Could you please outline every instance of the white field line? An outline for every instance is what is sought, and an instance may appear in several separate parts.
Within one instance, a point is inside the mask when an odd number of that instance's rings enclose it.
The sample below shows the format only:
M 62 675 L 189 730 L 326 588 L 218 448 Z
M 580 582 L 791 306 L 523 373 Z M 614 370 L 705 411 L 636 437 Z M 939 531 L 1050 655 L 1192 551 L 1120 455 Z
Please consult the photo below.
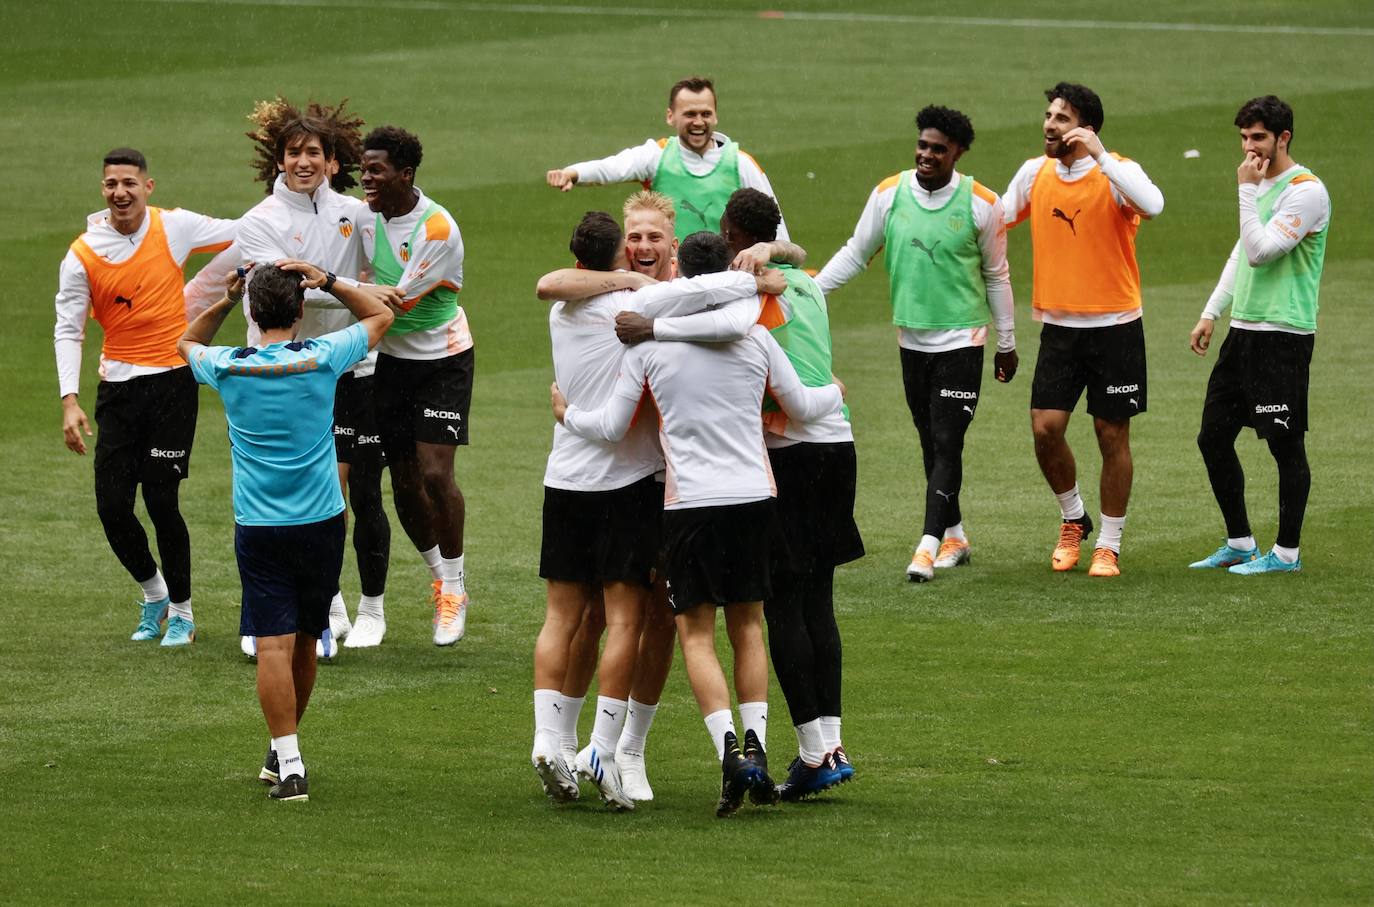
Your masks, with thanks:
M 148 0 L 165 3 L 258 6 L 265 7 L 378 8 L 427 12 L 451 12 L 504 14 L 525 13 L 547 16 L 594 16 L 653 19 L 764 19 L 790 21 L 984 27 L 1060 30 L 1064 29 L 1151 32 L 1185 32 L 1251 35 L 1300 35 L 1309 36 L 1374 37 L 1374 27 L 1355 27 L 1094 20 L 1076 19 L 1000 18 L 849 12 L 818 12 L 773 10 L 741 11 L 554 4 L 550 3 L 494 3 L 444 2 L 440 0 Z

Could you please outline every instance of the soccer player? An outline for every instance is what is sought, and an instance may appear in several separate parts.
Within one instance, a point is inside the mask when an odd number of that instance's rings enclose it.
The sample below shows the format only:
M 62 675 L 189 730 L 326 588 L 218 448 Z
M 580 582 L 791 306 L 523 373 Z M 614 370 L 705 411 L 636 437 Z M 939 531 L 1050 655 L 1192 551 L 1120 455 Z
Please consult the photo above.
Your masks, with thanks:
M 372 216 L 364 202 L 341 193 L 356 184 L 352 171 L 361 154 L 357 120 L 344 114 L 343 103 L 333 108 L 311 104 L 304 113 L 279 99 L 261 104 L 255 112 L 259 171 L 270 187 L 269 196 L 242 217 L 236 244 L 244 262 L 269 262 L 291 258 L 309 260 L 351 282 L 363 271 L 362 232 L 371 226 Z M 331 603 L 331 634 L 322 644 L 322 654 L 329 655 L 339 641 L 353 647 L 378 645 L 384 632 L 384 589 L 389 566 L 390 528 L 381 493 L 382 454 L 373 409 L 373 356 L 343 374 L 335 399 L 336 453 L 340 481 L 356 518 L 352 535 L 362 591 L 357 614 L 362 628 L 351 626 L 341 593 Z M 300 338 L 305 339 L 345 328 L 354 318 L 328 294 L 308 288 Z M 250 638 L 244 638 L 245 652 L 250 650 Z M 250 329 L 249 343 L 256 342 Z
M 377 283 L 398 288 L 404 299 L 402 310 L 380 345 L 376 371 L 378 420 L 392 481 L 398 516 L 407 534 L 432 571 L 435 646 L 451 646 L 464 637 L 469 600 L 465 585 L 464 543 L 465 501 L 453 475 L 456 446 L 468 444 L 474 361 L 473 341 L 463 307 L 456 302 L 463 282 L 464 247 L 457 223 L 446 209 L 423 194 L 413 183 L 422 159 L 422 145 L 415 135 L 391 125 L 374 129 L 363 141 L 362 185 L 376 231 L 364 231 L 364 247 Z
M 1088 575 L 1104 577 L 1120 575 L 1119 553 L 1133 473 L 1129 436 L 1130 420 L 1147 409 L 1147 381 L 1139 270 L 1135 254 L 1135 237 L 1140 221 L 1160 215 L 1164 197 L 1138 164 L 1106 150 L 1099 136 L 1105 116 L 1099 95 L 1084 86 L 1062 81 L 1045 93 L 1049 102 L 1043 124 L 1044 155 L 1024 162 L 1003 197 L 1008 226 L 1030 218 L 1033 256 L 1033 316 L 1044 323 L 1031 393 L 1031 422 L 1037 461 L 1061 508 L 1062 524 L 1051 562 L 1055 571 L 1070 571 L 1079 561 L 1082 542 L 1095 528 L 1079 493 L 1075 458 L 1065 436 L 1070 416 L 1085 388 L 1102 459 L 1100 483 L 1100 527 Z
M 851 239 L 823 268 L 816 281 L 827 295 L 863 271 L 879 249 L 884 249 L 893 319 L 898 335 L 906 400 L 920 440 L 926 482 L 923 530 L 906 573 L 915 583 L 933 580 L 936 570 L 968 563 L 971 557 L 960 504 L 964 439 L 978 404 L 989 321 L 994 322 L 998 338 L 993 370 L 998 381 L 1009 382 L 1017 371 L 1012 291 L 1006 255 L 1006 230 L 1001 202 L 997 195 L 955 166 L 974 141 L 974 128 L 961 111 L 931 105 L 918 112 L 915 167 L 885 179 L 872 190 Z
M 1243 575 L 1300 571 L 1299 540 L 1311 483 L 1303 433 L 1307 430 L 1307 395 L 1331 202 L 1323 182 L 1292 159 L 1293 111 L 1287 103 L 1272 95 L 1247 100 L 1236 115 L 1244 158 L 1238 168 L 1240 237 L 1190 338 L 1191 349 L 1204 357 L 1211 343 L 1215 320 L 1231 306 L 1231 326 L 1209 379 L 1197 441 L 1226 526 L 1227 540 L 1215 553 L 1190 565 L 1195 568 L 1228 567 L 1230 572 Z M 1245 477 L 1234 447 L 1239 431 L 1248 424 L 1266 442 L 1278 468 L 1279 527 L 1274 547 L 1261 557 L 1250 526 L 1244 495 Z
M 259 777 L 272 784 L 268 796 L 279 801 L 309 800 L 306 768 L 301 755 L 297 731 L 312 692 L 316 670 L 316 640 L 328 631 L 330 601 L 338 587 L 345 535 L 343 499 L 334 461 L 332 415 L 338 377 L 366 356 L 392 322 L 392 312 L 372 294 L 336 281 L 336 277 L 297 260 L 254 267 L 250 284 L 251 315 L 260 333 L 260 347 L 209 346 L 220 325 L 241 300 L 243 279 L 235 277 L 223 299 L 198 317 L 179 339 L 178 348 L 199 382 L 216 390 L 222 398 L 231 442 L 236 556 L 243 588 L 243 624 L 257 639 L 257 691 L 272 740 Z M 333 294 L 358 320 L 344 330 L 295 341 L 304 312 L 306 286 Z
M 104 332 L 96 400 L 95 487 L 97 511 L 112 551 L 143 591 L 140 619 L 131 640 L 161 639 L 161 646 L 188 646 L 196 635 L 191 600 L 190 538 L 178 504 L 179 484 L 188 474 L 198 408 L 196 383 L 175 349 L 186 324 L 183 265 L 192 253 L 223 250 L 234 237 L 236 222 L 147 205 L 154 186 L 144 154 L 131 148 L 116 148 L 104 156 L 101 190 L 108 208 L 88 216 L 86 229 L 72 244 L 60 266 L 54 341 L 66 447 L 83 456 L 92 430 L 79 401 L 82 348 L 87 318 L 94 317 Z M 138 486 L 156 534 L 162 569 L 151 554 L 147 534 L 133 511 Z
M 651 419 L 641 418 L 616 445 L 582 439 L 557 424 L 546 471 L 540 575 L 547 581 L 547 612 L 535 651 L 535 738 L 531 759 L 549 797 L 556 802 L 577 798 L 577 788 L 561 749 L 570 673 L 569 652 L 575 633 L 591 638 L 578 655 L 590 652 L 593 664 L 602 627 L 609 631 L 599 670 L 600 683 L 590 744 L 571 759 L 578 773 L 598 786 L 607 803 L 627 810 L 634 804 L 623 788 L 615 756 L 630 705 L 629 697 L 653 569 L 657 559 L 663 492 L 655 477 L 663 462 Z M 757 280 L 750 274 L 731 273 L 663 283 L 635 292 L 611 292 L 576 302 L 556 302 L 549 313 L 556 382 L 584 409 L 598 408 L 608 400 L 625 351 L 614 332 L 616 314 L 627 309 L 667 314 L 748 298 L 754 302 L 674 319 L 684 335 L 694 323 L 702 340 L 742 339 L 758 314 Z M 621 228 L 604 212 L 588 212 L 575 229 L 569 246 L 580 265 L 592 272 L 606 272 L 625 261 Z M 599 614 L 604 603 L 604 619 L 586 622 L 584 613 Z M 576 693 L 584 698 L 588 679 Z
M 562 269 L 541 277 L 537 291 L 540 299 L 572 301 L 615 290 L 636 289 L 654 281 L 667 281 L 676 276 L 675 209 L 672 200 L 660 193 L 648 189 L 631 194 L 623 206 L 626 252 L 631 271 L 608 274 L 579 269 Z M 633 800 L 653 800 L 645 762 L 647 740 L 671 667 L 676 631 L 664 584 L 658 581 L 647 605 L 626 722 L 616 754 L 624 790 Z M 594 670 L 602 628 L 595 613 L 590 613 L 574 640 L 559 710 L 561 745 L 571 763 L 577 751 L 577 722 Z M 776 258 L 800 264 L 806 253 L 790 243 L 775 242 L 757 250 L 750 263 Z M 660 340 L 702 339 L 672 332 L 672 320 L 664 320 Z
M 677 133 L 672 138 L 652 139 L 604 159 L 581 162 L 547 172 L 546 184 L 566 192 L 578 184 L 606 184 L 634 180 L 672 199 L 678 212 L 674 232 L 679 241 L 694 231 L 717 231 L 726 200 L 740 187 L 756 188 L 773 197 L 772 185 L 756 161 L 728 137 L 716 131 L 717 105 L 713 81 L 691 76 L 671 86 L 665 122 Z M 788 239 L 785 223 L 779 227 L 779 237 Z
M 628 430 L 646 384 L 661 414 L 660 436 L 667 463 L 664 530 L 670 597 L 691 685 L 722 765 L 722 792 L 716 815 L 728 816 L 738 809 L 746 792 L 758 803 L 776 802 L 777 794 L 766 771 L 766 710 L 742 711 L 743 750 L 735 731 L 728 689 L 714 648 L 716 606 L 724 606 L 734 657 L 735 690 L 740 704 L 767 702 L 767 663 L 762 634 L 763 602 L 770 594 L 767 559 L 776 529 L 772 480 L 764 450 L 760 411 L 766 386 L 788 414 L 806 422 L 841 408 L 839 387 L 805 388 L 781 349 L 762 326 L 756 325 L 745 339 L 725 344 L 647 343 L 632 348 L 626 355 L 611 399 L 599 410 L 585 411 L 568 404 L 555 383 L 552 394 L 555 415 L 570 431 L 583 437 L 617 441 Z M 678 259 L 682 276 L 725 270 L 730 261 L 729 249 L 717 234 L 697 233 L 682 243 Z

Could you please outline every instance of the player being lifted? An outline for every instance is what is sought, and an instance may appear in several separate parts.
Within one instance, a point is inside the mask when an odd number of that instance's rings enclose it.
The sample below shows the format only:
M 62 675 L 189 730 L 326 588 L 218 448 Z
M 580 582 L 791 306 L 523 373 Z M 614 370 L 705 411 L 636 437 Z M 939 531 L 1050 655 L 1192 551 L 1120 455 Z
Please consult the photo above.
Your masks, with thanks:
M 923 530 L 906 573 L 913 582 L 932 581 L 937 568 L 951 568 L 970 561 L 960 501 L 964 439 L 979 402 L 988 323 L 994 322 L 997 335 L 994 374 L 998 381 L 1011 381 L 1018 365 L 1002 203 L 995 193 L 955 167 L 972 143 L 975 134 L 968 116 L 949 108 L 929 105 L 917 113 L 916 167 L 883 180 L 871 193 L 850 241 L 824 266 L 816 281 L 827 294 L 859 275 L 878 251 L 884 248 L 893 318 L 898 334 L 905 395 L 920 441 L 926 482 Z
M 1235 117 L 1245 157 L 1238 169 L 1240 237 L 1191 336 L 1191 349 L 1202 357 L 1210 346 L 1215 320 L 1231 305 L 1231 326 L 1209 379 L 1198 442 L 1227 531 L 1227 541 L 1210 556 L 1190 565 L 1195 568 L 1227 567 L 1237 575 L 1300 570 L 1299 541 L 1311 480 L 1305 448 L 1308 387 L 1331 202 L 1322 181 L 1292 159 L 1293 110 L 1276 96 L 1264 96 L 1246 102 Z M 1266 441 L 1278 470 L 1279 519 L 1275 546 L 1261 557 L 1250 527 L 1244 496 L 1245 477 L 1234 444 L 1241 429 L 1248 425 Z
M 242 217 L 236 244 L 243 262 L 270 263 L 284 259 L 303 259 L 349 282 L 361 277 L 364 266 L 361 230 L 371 225 L 371 215 L 363 201 L 342 193 L 357 184 L 353 175 L 361 155 L 359 129 L 362 121 L 346 113 L 343 102 L 333 108 L 311 102 L 303 112 L 279 98 L 259 104 L 251 117 L 258 128 L 248 134 L 256 142 L 260 177 L 268 184 L 269 196 Z M 336 454 L 340 479 L 355 518 L 353 540 L 361 587 L 357 626 L 350 624 L 341 593 L 331 602 L 331 636 L 322 641 L 321 654 L 332 655 L 332 645 L 342 640 L 349 647 L 378 645 L 384 632 L 383 599 L 390 554 L 390 527 L 381 497 L 381 475 L 384 465 L 374 410 L 374 353 L 343 374 L 334 399 Z M 302 340 L 345 328 L 355 318 L 331 295 L 312 288 L 306 292 L 305 312 L 297 331 Z M 250 650 L 250 638 L 244 637 L 245 652 Z
M 607 803 L 632 809 L 633 800 L 621 785 L 616 753 L 630 706 L 628 699 L 640 644 L 640 629 L 659 548 L 659 527 L 663 505 L 663 485 L 654 479 L 663 462 L 652 419 L 641 417 L 618 444 L 582 439 L 557 424 L 546 471 L 540 574 L 549 587 L 546 617 L 535 651 L 535 739 L 531 759 L 551 799 L 559 802 L 577 797 L 561 739 L 569 729 L 562 713 L 569 705 L 570 673 L 569 652 L 575 633 L 584 636 L 577 656 L 595 658 L 602 622 L 609 632 L 601 659 L 595 722 L 589 746 L 572 757 L 578 773 L 597 785 Z M 614 331 L 616 315 L 625 310 L 670 316 L 724 303 L 722 309 L 669 319 L 681 334 L 712 341 L 742 339 L 759 314 L 758 288 L 779 275 L 757 278 L 739 271 L 655 284 L 638 292 L 614 291 L 576 302 L 555 302 L 549 316 L 556 380 L 571 400 L 585 408 L 597 408 L 608 400 L 625 352 Z M 569 248 L 588 273 L 604 273 L 624 263 L 625 251 L 621 229 L 608 214 L 589 211 L 575 229 Z M 584 621 L 584 613 L 598 613 L 604 601 L 604 621 Z M 581 700 L 589 683 L 573 680 Z
M 722 791 L 716 815 L 728 816 L 738 809 L 747 792 L 756 803 L 776 802 L 777 794 L 766 771 L 766 712 L 740 712 L 745 731 L 742 748 L 731 716 L 729 691 L 714 648 L 716 606 L 723 606 L 734 657 L 735 692 L 740 703 L 767 702 L 767 658 L 762 636 L 763 602 L 769 595 L 768 557 L 776 530 L 771 475 L 763 450 L 762 405 L 765 385 L 788 414 L 806 422 L 841 408 L 839 387 L 805 388 L 782 350 L 762 326 L 755 325 L 744 340 L 723 344 L 645 343 L 628 351 L 610 401 L 592 412 L 569 406 L 555 384 L 552 392 L 555 416 L 571 431 L 583 437 L 616 440 L 625 436 L 646 385 L 661 414 L 660 433 L 667 463 L 664 534 L 671 599 L 690 681 L 722 766 Z M 722 237 L 704 232 L 691 235 L 681 246 L 678 265 L 683 276 L 725 270 L 731 258 Z
M 672 199 L 677 210 L 675 234 L 679 241 L 692 232 L 702 230 L 717 232 L 726 201 L 740 187 L 756 188 L 773 197 L 772 185 L 755 160 L 728 137 L 716 131 L 717 118 L 715 84 L 708 78 L 691 77 L 675 82 L 670 91 L 665 123 L 676 132 L 672 137 L 652 140 L 600 160 L 585 161 L 547 172 L 546 184 L 566 192 L 578 184 L 606 184 L 634 180 Z M 788 239 L 785 225 L 779 225 L 779 238 Z
M 464 637 L 468 602 L 464 570 L 465 500 L 453 476 L 456 446 L 467 444 L 474 368 L 473 342 L 464 310 L 456 301 L 463 282 L 464 247 L 456 221 L 444 207 L 426 197 L 414 183 L 423 156 L 418 137 L 392 125 L 371 131 L 363 141 L 361 181 L 376 231 L 364 230 L 364 243 L 375 281 L 398 288 L 404 298 L 403 309 L 380 344 L 377 365 L 377 409 L 399 520 L 433 575 L 434 644 L 450 646 Z
M 1131 419 L 1147 409 L 1147 380 L 1140 277 L 1135 252 L 1135 237 L 1140 221 L 1160 215 L 1165 199 L 1138 164 L 1106 150 L 1099 137 L 1105 115 L 1098 95 L 1082 85 L 1062 82 L 1044 93 L 1049 103 L 1042 124 L 1044 155 L 1026 161 L 1014 176 L 1003 198 L 1008 225 L 1030 219 L 1033 256 L 1033 316 L 1044 323 L 1031 393 L 1031 422 L 1037 461 L 1061 508 L 1062 524 L 1052 558 L 1053 570 L 1066 572 L 1078 564 L 1082 540 L 1094 529 L 1079 492 L 1075 457 L 1065 437 L 1070 416 L 1085 388 L 1102 459 L 1100 483 L 1101 524 L 1088 575 L 1102 577 L 1119 576 L 1119 552 L 1133 475 L 1129 435 Z
M 99 430 L 94 457 L 96 507 L 110 547 L 143 592 L 140 620 L 131 638 L 136 641 L 159 639 L 165 647 L 188 645 L 196 637 L 191 601 L 190 537 L 178 506 L 179 484 L 188 474 L 198 408 L 196 383 L 176 349 L 187 323 L 183 267 L 190 254 L 224 249 L 234 237 L 236 223 L 177 209 L 161 209 L 147 204 L 155 186 L 143 154 L 131 148 L 117 148 L 104 156 L 101 190 L 108 208 L 89 216 L 85 231 L 73 242 L 60 267 L 54 339 L 66 447 L 84 456 L 91 427 L 79 401 L 82 347 L 87 319 L 93 316 L 104 330 L 94 417 Z M 134 512 L 135 495 L 140 484 L 162 562 L 161 570 L 151 552 L 146 532 Z

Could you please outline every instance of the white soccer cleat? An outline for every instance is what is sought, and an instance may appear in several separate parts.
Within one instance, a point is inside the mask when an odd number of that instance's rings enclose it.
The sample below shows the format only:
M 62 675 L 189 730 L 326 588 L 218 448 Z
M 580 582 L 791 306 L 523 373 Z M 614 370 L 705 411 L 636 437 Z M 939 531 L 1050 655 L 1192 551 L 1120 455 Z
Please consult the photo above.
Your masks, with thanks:
M 336 656 L 338 650 L 338 646 L 337 642 L 334 638 L 331 630 L 325 629 L 317 640 L 316 645 L 316 654 L 318 659 L 331 660 Z
M 241 636 L 240 648 L 243 654 L 250 659 L 256 660 L 256 640 L 254 636 L 246 636 Z
M 653 791 L 647 779 L 645 760 L 642 753 L 632 754 L 617 748 L 615 759 L 620 775 L 621 788 L 630 799 L 637 801 L 653 801 Z
M 557 750 L 549 750 L 540 746 L 540 741 L 536 738 L 535 746 L 532 752 L 531 762 L 541 781 L 544 791 L 550 800 L 555 803 L 571 802 L 579 799 L 580 794 L 576 779 L 569 765 Z
M 357 619 L 352 625 L 351 631 L 343 644 L 344 648 L 363 648 L 380 646 L 386 632 L 386 624 L 384 619 L 367 614 L 360 614 Z
M 613 809 L 621 811 L 634 809 L 634 801 L 627 796 L 622 787 L 620 772 L 615 760 L 608 753 L 604 759 L 594 744 L 590 744 L 576 755 L 575 764 L 578 775 L 595 785 L 598 789 L 604 802 Z
M 337 606 L 332 606 L 329 615 L 330 630 L 336 642 L 344 642 L 349 636 L 353 626 L 349 619 L 346 608 L 341 604 Z
M 468 605 L 468 596 L 464 594 L 441 594 L 435 597 L 435 609 L 433 642 L 437 646 L 450 646 L 462 639 L 465 634 L 466 613 Z

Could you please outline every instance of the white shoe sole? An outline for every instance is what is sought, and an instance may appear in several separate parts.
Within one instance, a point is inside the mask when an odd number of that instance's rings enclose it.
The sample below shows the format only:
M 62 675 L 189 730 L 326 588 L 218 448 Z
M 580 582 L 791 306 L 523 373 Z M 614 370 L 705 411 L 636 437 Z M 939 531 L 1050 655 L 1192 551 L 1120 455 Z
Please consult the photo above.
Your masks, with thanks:
M 532 764 L 541 781 L 546 796 L 555 803 L 570 802 L 579 799 L 580 793 L 575 779 L 568 770 L 560 755 L 548 756 L 541 754 L 532 757 Z
M 599 760 L 599 770 L 591 764 L 592 748 L 589 747 L 577 755 L 576 766 L 579 776 L 597 787 L 603 801 L 610 807 L 618 811 L 630 811 L 634 809 L 634 802 L 625 793 L 621 785 L 618 767 L 613 760 Z

